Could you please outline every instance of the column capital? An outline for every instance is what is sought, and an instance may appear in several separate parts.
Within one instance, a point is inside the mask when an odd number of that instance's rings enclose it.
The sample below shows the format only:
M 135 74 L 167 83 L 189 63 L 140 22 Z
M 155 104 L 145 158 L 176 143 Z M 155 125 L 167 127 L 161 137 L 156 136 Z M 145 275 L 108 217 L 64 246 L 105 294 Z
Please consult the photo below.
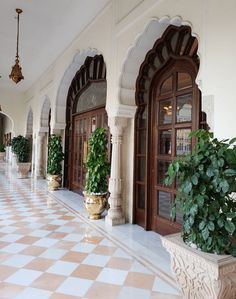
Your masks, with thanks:
M 120 117 L 116 116 L 117 117 L 109 117 L 108 120 L 108 125 L 110 129 L 111 134 L 114 135 L 122 135 L 124 128 L 127 127 L 128 119 L 124 117 Z

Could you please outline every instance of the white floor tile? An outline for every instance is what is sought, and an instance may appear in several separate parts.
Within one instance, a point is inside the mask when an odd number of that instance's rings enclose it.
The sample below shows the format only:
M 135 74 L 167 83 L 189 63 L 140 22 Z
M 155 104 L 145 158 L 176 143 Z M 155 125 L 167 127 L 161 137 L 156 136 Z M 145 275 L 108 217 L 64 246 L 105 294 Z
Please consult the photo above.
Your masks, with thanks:
M 151 292 L 148 290 L 141 289 L 129 287 L 123 287 L 118 296 L 117 299 L 129 299 L 127 298 L 134 299 L 150 299 Z
M 103 267 L 106 265 L 110 258 L 110 256 L 100 255 L 95 254 L 91 254 L 89 255 L 83 260 L 82 264 L 92 265 L 96 266 Z
M 23 267 L 34 259 L 36 257 L 25 255 L 18 254 L 14 255 L 2 263 L 5 265 L 11 266 L 19 268 Z
M 66 254 L 67 250 L 60 249 L 56 248 L 50 248 L 48 249 L 39 256 L 45 258 L 49 259 L 53 259 L 57 260 L 59 259 Z
M 48 268 L 46 272 L 56 274 L 65 276 L 69 276 L 78 266 L 78 264 L 76 263 L 61 261 L 57 261 L 56 263 L 49 268 Z
M 66 279 L 62 284 L 56 291 L 59 293 L 61 293 L 73 296 L 84 296 L 93 283 L 93 281 L 91 280 L 76 278 L 70 277 Z
M 49 299 L 52 294 L 52 292 L 40 289 L 32 288 L 28 287 L 30 288 L 27 288 L 17 296 L 13 299 Z
M 155 292 L 159 292 L 164 293 L 175 295 L 180 295 L 180 292 L 176 289 L 172 287 L 164 281 L 159 278 L 155 278 L 155 279 L 152 290 Z
M 97 278 L 96 281 L 98 281 L 111 284 L 119 285 L 123 285 L 124 282 L 127 276 L 128 272 L 128 271 L 121 270 L 108 268 L 104 268 L 100 273 Z
M 58 239 L 48 238 L 43 238 L 39 240 L 34 243 L 35 246 L 45 247 L 49 247 L 54 245 L 59 241 Z
M 71 250 L 74 251 L 89 253 L 93 251 L 95 249 L 96 245 L 88 243 L 82 242 L 80 243 L 79 243 L 72 248 Z
M 41 276 L 42 272 L 33 270 L 23 269 L 21 269 L 19 270 L 5 280 L 5 282 L 11 283 L 13 284 L 17 284 L 25 286 L 28 286 L 35 280 L 40 276 Z
M 16 253 L 18 253 L 23 250 L 27 248 L 28 246 L 29 248 L 29 245 L 17 243 L 12 243 L 0 249 L 0 252 Z
M 42 230 L 38 229 L 34 231 L 29 234 L 30 236 L 39 237 L 41 238 L 46 236 L 52 232 L 48 230 Z

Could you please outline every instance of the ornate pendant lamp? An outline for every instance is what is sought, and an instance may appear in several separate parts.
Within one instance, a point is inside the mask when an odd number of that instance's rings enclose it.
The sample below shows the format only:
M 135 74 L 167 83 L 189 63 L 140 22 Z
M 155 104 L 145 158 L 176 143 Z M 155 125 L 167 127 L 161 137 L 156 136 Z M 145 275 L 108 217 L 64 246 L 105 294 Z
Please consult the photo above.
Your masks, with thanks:
M 21 81 L 25 77 L 22 74 L 20 65 L 19 64 L 18 46 L 19 42 L 19 14 L 23 13 L 22 12 L 22 10 L 18 8 L 17 7 L 16 11 L 18 15 L 17 16 L 17 40 L 16 57 L 15 64 L 12 68 L 11 75 L 10 73 L 9 78 L 13 80 L 16 84 Z

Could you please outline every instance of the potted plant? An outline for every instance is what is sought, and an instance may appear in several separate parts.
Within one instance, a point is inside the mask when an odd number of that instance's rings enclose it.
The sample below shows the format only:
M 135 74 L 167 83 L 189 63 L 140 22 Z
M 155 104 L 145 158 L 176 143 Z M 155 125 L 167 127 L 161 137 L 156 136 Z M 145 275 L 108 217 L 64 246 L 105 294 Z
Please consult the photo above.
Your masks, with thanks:
M 4 144 L 0 144 L 0 162 L 3 162 L 5 158 L 5 145 Z
M 47 167 L 48 183 L 49 189 L 54 191 L 58 189 L 61 185 L 62 167 L 61 162 L 62 162 L 64 158 L 64 154 L 62 150 L 62 146 L 61 144 L 62 140 L 61 136 L 54 134 L 50 136 L 48 146 L 48 162 Z
M 213 138 L 213 134 L 204 130 L 199 130 L 190 134 L 190 137 L 197 138 L 198 142 L 191 154 L 178 158 L 170 164 L 165 182 L 168 185 L 174 184 L 177 180 L 177 190 L 176 199 L 172 208 L 172 217 L 176 216 L 176 205 L 180 208 L 183 214 L 182 241 L 179 235 L 166 236 L 162 240 L 163 244 L 171 254 L 172 265 L 172 269 L 175 273 L 185 298 L 223 298 L 225 299 L 236 298 L 236 247 L 236 203 L 232 192 L 236 192 L 236 148 L 235 144 L 236 138 L 220 141 L 216 138 Z
M 110 166 L 108 162 L 107 151 L 107 145 L 108 141 L 106 132 L 104 128 L 97 128 L 91 135 L 88 141 L 89 149 L 86 164 L 86 171 L 87 169 L 86 177 L 86 181 L 84 193 L 85 198 L 84 199 L 85 206 L 89 214 L 89 219 L 100 219 L 101 215 L 108 205 L 108 177 L 110 169 Z
M 24 137 L 21 135 L 18 136 L 13 138 L 11 143 L 12 147 L 12 152 L 16 155 L 17 163 L 17 169 L 19 174 L 19 178 L 28 178 L 28 174 L 30 170 L 31 165 L 30 160 L 31 145 L 29 139 Z

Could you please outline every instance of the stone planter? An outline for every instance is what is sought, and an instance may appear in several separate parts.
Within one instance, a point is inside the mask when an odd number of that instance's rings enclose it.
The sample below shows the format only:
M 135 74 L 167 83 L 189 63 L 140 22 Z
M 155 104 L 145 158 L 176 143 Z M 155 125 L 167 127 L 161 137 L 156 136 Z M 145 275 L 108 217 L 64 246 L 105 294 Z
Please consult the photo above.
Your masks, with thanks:
M 28 178 L 28 174 L 30 170 L 31 166 L 31 163 L 27 163 L 29 162 L 25 163 L 17 163 L 17 169 L 19 176 L 19 178 Z
M 108 206 L 108 197 L 109 193 L 99 194 L 100 195 L 89 194 L 85 192 L 84 193 L 84 204 L 89 214 L 89 219 L 96 220 L 101 218 L 101 215 L 105 210 Z
M 180 234 L 174 234 L 162 238 L 162 244 L 170 254 L 171 258 L 171 267 L 176 277 L 177 282 L 183 294 L 185 299 L 236 299 L 236 258 L 228 255 L 218 255 L 205 253 L 187 246 L 183 241 Z
M 61 184 L 62 178 L 61 180 L 61 175 L 47 175 L 48 184 L 49 190 L 54 191 L 58 190 L 59 188 L 60 186 L 61 188 Z
M 0 162 L 4 162 L 5 161 L 5 157 L 6 153 L 4 152 L 0 152 Z

